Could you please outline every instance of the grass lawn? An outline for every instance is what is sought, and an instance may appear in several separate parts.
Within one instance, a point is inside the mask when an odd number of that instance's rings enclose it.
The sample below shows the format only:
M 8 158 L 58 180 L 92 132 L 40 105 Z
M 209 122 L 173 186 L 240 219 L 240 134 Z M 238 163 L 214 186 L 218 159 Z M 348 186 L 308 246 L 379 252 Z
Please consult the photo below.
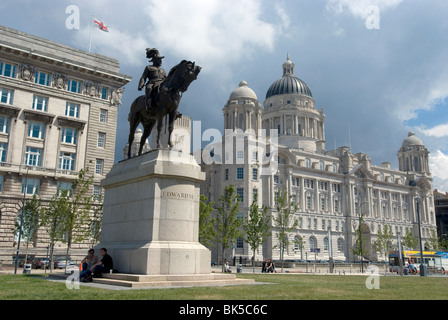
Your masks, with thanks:
M 185 288 L 172 289 L 110 290 L 89 287 L 81 285 L 79 290 L 68 290 L 64 283 L 55 283 L 34 275 L 0 275 L 0 300 L 418 300 L 425 299 L 429 300 L 448 299 L 448 277 L 388 276 L 379 278 L 379 289 L 366 289 L 366 276 L 312 275 L 294 274 L 238 274 L 238 277 L 251 278 L 259 282 L 265 282 L 270 284 L 217 287 Z

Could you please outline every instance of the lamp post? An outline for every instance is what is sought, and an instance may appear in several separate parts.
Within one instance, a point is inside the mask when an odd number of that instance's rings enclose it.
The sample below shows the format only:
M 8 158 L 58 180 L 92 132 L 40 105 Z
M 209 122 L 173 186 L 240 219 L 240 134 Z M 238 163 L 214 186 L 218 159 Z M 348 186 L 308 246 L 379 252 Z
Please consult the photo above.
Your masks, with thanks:
M 420 212 L 419 207 L 419 203 L 420 197 L 417 196 L 416 199 L 416 207 L 418 222 L 419 235 L 420 253 L 421 258 L 420 271 L 420 276 L 426 276 L 426 265 L 424 264 L 423 247 L 422 242 L 421 223 Z
M 363 251 L 362 232 L 362 216 L 363 218 L 362 209 L 361 211 L 362 206 L 369 203 L 367 200 L 362 203 L 363 204 L 358 205 L 359 215 L 359 226 L 358 230 L 359 234 L 360 248 L 361 268 L 361 273 L 365 272 L 364 271 L 363 262 Z
M 399 262 L 400 272 L 400 276 L 403 276 L 403 257 L 402 252 L 401 239 L 401 235 L 399 231 L 397 234 L 398 252 Z

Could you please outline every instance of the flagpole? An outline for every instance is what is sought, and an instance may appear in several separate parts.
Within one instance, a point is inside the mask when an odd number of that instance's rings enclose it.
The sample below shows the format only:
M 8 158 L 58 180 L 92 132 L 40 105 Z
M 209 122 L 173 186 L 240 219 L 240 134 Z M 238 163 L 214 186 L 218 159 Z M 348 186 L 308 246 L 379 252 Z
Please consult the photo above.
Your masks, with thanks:
M 92 19 L 90 22 L 90 31 L 89 46 L 89 51 L 87 52 L 91 53 L 91 49 L 92 37 Z M 92 18 L 94 17 L 92 14 Z

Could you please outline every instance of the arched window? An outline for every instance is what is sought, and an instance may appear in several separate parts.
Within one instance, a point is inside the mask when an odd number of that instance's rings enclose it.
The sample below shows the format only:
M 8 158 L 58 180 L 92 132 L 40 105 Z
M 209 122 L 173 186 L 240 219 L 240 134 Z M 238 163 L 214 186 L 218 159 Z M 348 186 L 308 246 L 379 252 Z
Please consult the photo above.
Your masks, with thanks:
M 328 237 L 325 237 L 323 241 L 324 241 L 324 250 L 327 251 L 329 250 L 329 241 Z
M 310 168 L 311 166 L 311 162 L 309 158 L 306 158 L 305 161 L 305 166 L 306 168 Z
M 294 250 L 297 251 L 301 249 L 303 247 L 302 242 L 302 238 L 300 236 L 296 235 L 294 238 Z
M 309 240 L 309 248 L 312 249 L 316 249 L 317 247 L 317 242 L 315 237 L 310 237 Z
M 414 157 L 414 170 L 412 171 L 420 171 L 420 167 L 418 158 L 416 157 Z

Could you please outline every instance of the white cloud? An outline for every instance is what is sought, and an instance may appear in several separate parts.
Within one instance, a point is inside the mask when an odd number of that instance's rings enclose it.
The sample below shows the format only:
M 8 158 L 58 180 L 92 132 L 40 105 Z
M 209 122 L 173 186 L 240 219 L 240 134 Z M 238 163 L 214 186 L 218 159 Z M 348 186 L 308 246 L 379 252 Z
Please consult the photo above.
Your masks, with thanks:
M 361 18 L 365 18 L 367 15 L 367 8 L 370 6 L 377 6 L 381 10 L 389 9 L 393 9 L 399 5 L 403 0 L 327 0 L 326 9 L 335 12 L 336 14 L 340 14 L 348 10 L 353 16 Z
M 96 53 L 103 54 L 118 59 L 121 64 L 128 64 L 133 66 L 140 65 L 145 54 L 145 49 L 147 45 L 146 35 L 139 22 L 144 21 L 144 15 L 136 8 L 144 6 L 143 1 L 133 0 L 133 6 L 125 6 L 117 0 L 98 0 L 92 1 L 80 0 L 81 20 L 81 28 L 75 35 L 74 41 L 78 47 L 88 51 L 90 34 L 92 38 L 92 53 Z M 93 16 L 103 22 L 109 29 L 109 33 L 99 30 L 93 23 Z M 144 26 L 148 24 L 143 23 Z
M 266 50 L 271 51 L 274 47 L 278 28 L 274 25 L 261 20 L 261 4 L 254 0 L 232 0 L 228 1 L 214 0 L 186 0 L 180 1 L 168 0 L 164 1 L 150 0 L 145 9 L 151 23 L 149 31 L 153 46 L 158 46 L 161 50 L 170 51 L 175 54 L 197 62 L 202 66 L 206 66 L 204 72 L 210 71 L 214 72 L 219 69 L 224 71 L 229 66 L 243 58 L 247 59 L 254 50 Z M 282 13 L 286 18 L 286 12 Z
M 291 25 L 291 20 L 289 16 L 285 10 L 283 5 L 281 5 L 278 3 L 275 4 L 275 9 L 282 22 L 282 28 L 285 30 L 289 29 Z
M 425 135 L 435 137 L 437 138 L 448 137 L 448 123 L 446 124 L 441 124 L 429 129 L 421 129 L 420 131 L 424 133 Z
M 434 188 L 443 191 L 448 191 L 448 155 L 439 150 L 434 153 L 429 155 L 429 161 L 430 169 L 434 179 L 433 184 L 434 184 Z

